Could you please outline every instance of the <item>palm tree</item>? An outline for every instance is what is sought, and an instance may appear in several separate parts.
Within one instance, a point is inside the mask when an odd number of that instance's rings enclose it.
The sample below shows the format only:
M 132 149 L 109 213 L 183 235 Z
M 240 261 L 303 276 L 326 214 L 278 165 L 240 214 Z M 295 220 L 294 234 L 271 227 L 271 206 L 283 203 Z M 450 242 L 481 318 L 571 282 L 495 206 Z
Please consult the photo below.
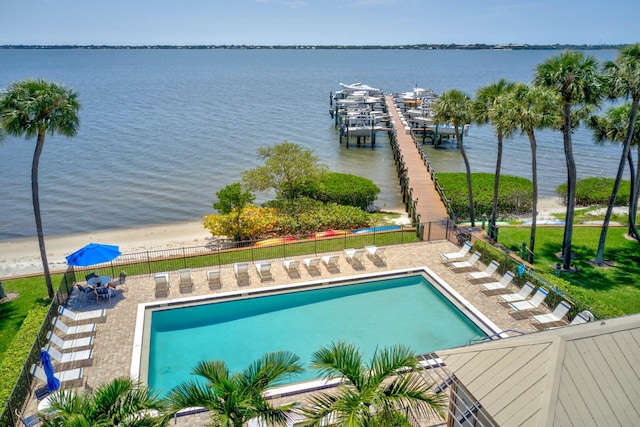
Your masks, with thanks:
M 518 128 L 522 133 L 526 133 L 530 143 L 531 153 L 532 181 L 533 193 L 531 233 L 530 237 L 528 262 L 533 263 L 537 222 L 538 185 L 537 172 L 537 143 L 534 129 L 539 129 L 557 126 L 558 118 L 556 114 L 561 104 L 557 95 L 550 90 L 542 87 L 529 86 L 519 83 L 514 86 L 511 91 L 505 93 L 499 97 L 493 116 L 496 128 L 506 137 L 511 136 Z
M 468 191 L 469 211 L 471 226 L 475 228 L 475 223 L 472 184 L 470 166 L 460 134 L 460 126 L 470 123 L 472 118 L 472 107 L 473 101 L 468 95 L 461 91 L 456 89 L 451 89 L 443 93 L 434 103 L 433 108 L 434 118 L 437 123 L 450 123 L 454 126 L 455 137 L 465 164 Z
M 609 222 L 622 178 L 634 131 L 640 96 L 640 44 L 634 44 L 622 49 L 616 60 L 605 64 L 605 70 L 610 90 L 610 97 L 614 98 L 621 97 L 631 97 L 631 106 L 626 133 L 623 143 L 623 148 L 614 186 L 609 202 L 602 227 L 595 259 L 596 265 L 601 265 L 604 261 L 604 251 Z
M 590 107 L 598 106 L 603 97 L 604 91 L 603 79 L 598 70 L 598 60 L 593 56 L 585 57 L 583 53 L 575 51 L 566 51 L 545 61 L 536 67 L 535 85 L 551 88 L 559 94 L 562 99 L 562 116 L 563 120 L 560 128 L 563 134 L 564 151 L 567 165 L 567 205 L 562 250 L 562 269 L 570 269 L 572 236 L 575 205 L 577 175 L 572 143 L 572 130 Z
M 90 393 L 79 393 L 69 390 L 63 390 L 50 396 L 49 400 L 51 405 L 44 414 L 44 426 L 67 427 L 121 426 L 140 427 L 158 427 L 167 425 L 170 419 L 170 415 L 163 414 L 164 407 L 155 394 L 150 392 L 148 388 L 140 385 L 128 378 L 116 378 L 110 382 L 100 386 Z
M 262 394 L 266 389 L 278 384 L 289 374 L 295 374 L 303 371 L 298 356 L 286 351 L 265 354 L 241 372 L 230 374 L 225 362 L 217 360 L 202 361 L 193 369 L 193 373 L 205 379 L 206 383 L 191 381 L 176 386 L 167 397 L 170 405 L 175 411 L 180 409 L 197 406 L 206 408 L 210 411 L 214 426 L 240 427 L 250 419 L 258 417 L 270 425 L 284 425 L 292 410 L 292 404 L 274 409 Z
M 493 122 L 492 117 L 497 106 L 497 102 L 500 96 L 513 88 L 514 84 L 504 79 L 500 80 L 489 85 L 481 88 L 477 91 L 476 98 L 473 104 L 473 112 L 474 120 L 480 125 Z M 499 186 L 504 136 L 500 129 L 494 124 L 496 132 L 498 145 L 496 165 L 494 180 L 494 190 L 491 217 L 489 224 L 489 235 L 493 240 L 497 237 L 495 231 L 497 216 L 498 204 Z
M 344 379 L 335 391 L 328 393 L 317 393 L 309 398 L 309 406 L 302 409 L 310 426 L 321 426 L 328 418 L 335 424 L 349 427 L 379 425 L 394 425 L 391 420 L 398 421 L 398 414 L 411 413 L 415 415 L 437 415 L 444 418 L 444 395 L 430 391 L 431 385 L 426 382 L 410 368 L 417 368 L 417 360 L 412 352 L 406 347 L 399 345 L 377 351 L 372 358 L 369 365 L 365 365 L 362 354 L 351 344 L 340 342 L 321 348 L 312 355 L 312 367 L 319 370 L 325 378 L 338 377 Z
M 591 116 L 587 124 L 593 131 L 594 140 L 599 143 L 610 141 L 624 143 L 628 132 L 629 118 L 631 114 L 632 104 L 627 102 L 617 107 L 613 107 L 608 110 L 604 116 Z M 631 185 L 631 193 L 629 203 L 629 234 L 639 241 L 640 237 L 636 228 L 635 219 L 637 211 L 639 183 L 640 175 L 636 173 L 636 168 L 633 163 L 633 157 L 629 149 L 626 158 L 629 164 Z M 640 168 L 640 123 L 636 119 L 630 144 L 636 146 L 638 151 L 638 168 Z
M 39 246 L 49 298 L 53 298 L 54 294 L 46 253 L 39 201 L 38 174 L 39 159 L 43 149 L 47 132 L 52 135 L 57 134 L 69 137 L 76 135 L 79 124 L 78 111 L 80 107 L 77 92 L 54 82 L 48 82 L 41 79 L 35 80 L 29 79 L 13 83 L 0 98 L 0 121 L 7 134 L 18 136 L 25 135 L 27 139 L 35 136 L 37 139 L 32 164 L 31 174 L 32 196 Z

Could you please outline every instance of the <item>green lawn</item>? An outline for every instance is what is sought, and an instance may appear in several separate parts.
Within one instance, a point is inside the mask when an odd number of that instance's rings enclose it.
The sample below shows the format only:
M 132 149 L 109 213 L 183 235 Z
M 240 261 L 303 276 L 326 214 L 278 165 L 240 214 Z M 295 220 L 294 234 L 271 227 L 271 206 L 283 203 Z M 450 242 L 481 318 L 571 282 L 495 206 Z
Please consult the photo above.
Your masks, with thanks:
M 575 226 L 573 230 L 572 251 L 575 258 L 571 265 L 578 269 L 578 273 L 561 273 L 561 277 L 571 283 L 572 287 L 581 288 L 591 301 L 599 301 L 617 308 L 627 314 L 640 312 L 640 243 L 624 238 L 626 227 L 609 228 L 607 236 L 605 259 L 613 261 L 613 267 L 597 267 L 591 263 L 595 256 L 601 228 L 589 226 Z M 563 227 L 538 226 L 536 235 L 535 265 L 539 270 L 553 271 L 558 260 L 557 255 L 561 250 L 563 235 Z M 500 229 L 499 242 L 505 246 L 513 249 L 521 247 L 522 242 L 529 242 L 530 229 L 526 227 L 510 227 L 504 226 Z

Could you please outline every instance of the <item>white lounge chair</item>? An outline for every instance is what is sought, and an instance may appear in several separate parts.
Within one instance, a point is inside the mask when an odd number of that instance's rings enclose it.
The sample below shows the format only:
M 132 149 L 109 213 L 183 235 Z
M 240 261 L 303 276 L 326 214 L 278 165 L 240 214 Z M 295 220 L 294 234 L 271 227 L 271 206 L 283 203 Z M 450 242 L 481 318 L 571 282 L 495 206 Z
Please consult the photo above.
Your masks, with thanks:
M 186 292 L 193 292 L 193 282 L 192 278 L 191 269 L 182 269 L 178 271 L 179 281 L 179 290 L 181 293 Z
M 155 287 L 155 293 L 156 297 L 159 295 L 163 295 L 168 296 L 170 292 L 169 272 L 159 272 L 154 275 Z
M 238 263 L 234 263 L 234 274 L 239 285 L 250 285 L 250 280 L 248 266 L 248 262 L 242 262 Z
M 320 263 L 320 258 L 305 258 L 304 260 L 303 258 L 303 263 L 309 273 L 320 273 L 319 267 Z
M 52 346 L 52 344 L 48 344 L 42 349 L 49 353 L 52 359 L 60 363 L 60 364 L 76 362 L 86 361 L 91 359 L 93 354 L 93 349 L 81 350 L 72 352 L 62 353 Z
M 93 319 L 103 317 L 106 315 L 106 309 L 101 309 L 82 312 L 77 312 L 77 313 L 63 307 L 64 306 L 59 306 L 58 310 L 59 314 L 60 314 L 74 321 L 80 321 L 89 319 Z
M 346 261 L 350 263 L 362 264 L 362 258 L 364 255 L 364 249 L 345 249 L 344 252 Z
M 499 299 L 503 302 L 509 303 L 518 301 L 522 301 L 526 299 L 530 294 L 534 292 L 535 286 L 529 282 L 526 282 L 519 291 L 520 292 L 515 293 L 498 295 Z
M 261 281 L 270 280 L 274 279 L 273 278 L 271 272 L 271 263 L 269 262 L 256 262 L 255 264 L 257 273 Z
M 46 336 L 50 343 L 55 345 L 62 350 L 66 350 L 76 348 L 90 346 L 93 344 L 94 337 L 86 337 L 67 340 L 64 340 L 57 335 L 51 331 L 49 331 Z
M 367 256 L 374 262 L 378 261 L 380 262 L 384 262 L 384 258 L 385 248 L 383 247 L 379 247 L 372 245 L 368 246 L 365 246 L 365 251 L 367 252 Z
M 499 282 L 492 282 L 484 283 L 480 284 L 483 291 L 493 291 L 498 290 L 507 289 L 512 280 L 514 279 L 515 275 L 513 272 L 507 271 Z
M 531 299 L 517 302 L 509 303 L 509 307 L 515 312 L 526 311 L 535 309 L 539 307 L 544 301 L 548 294 L 548 292 L 544 287 L 540 287 Z
M 220 270 L 209 270 L 211 271 L 207 271 L 207 277 L 209 288 L 213 290 L 214 289 L 219 289 L 222 287 L 220 275 Z
M 74 326 L 68 326 L 58 317 L 52 318 L 52 325 L 66 335 L 71 335 L 83 333 L 88 333 L 96 331 L 96 323 L 89 324 L 85 324 Z
M 339 257 L 338 255 L 328 255 L 322 257 L 322 262 L 324 263 L 328 270 L 334 270 L 338 269 L 338 265 Z
M 453 261 L 460 260 L 465 257 L 468 252 L 472 249 L 472 245 L 470 242 L 466 241 L 460 251 L 456 252 L 446 253 L 442 253 L 441 256 L 443 258 L 443 262 L 449 262 Z
M 285 269 L 289 275 L 294 274 L 298 274 L 299 276 L 299 267 L 300 261 L 298 260 L 283 260 L 283 265 Z
M 561 301 L 551 313 L 536 315 L 531 316 L 532 323 L 538 324 L 543 326 L 552 323 L 561 322 L 564 317 L 568 312 L 571 309 L 572 305 L 565 301 Z
M 63 371 L 55 372 L 54 375 L 60 382 L 62 386 L 62 384 L 74 381 L 81 380 L 83 375 L 83 368 L 72 369 Z M 31 374 L 36 378 L 46 384 L 47 382 L 47 378 L 43 368 L 35 364 L 33 364 L 31 368 Z
M 449 264 L 449 268 L 454 269 L 458 269 L 472 267 L 476 264 L 479 259 L 480 259 L 481 255 L 479 252 L 474 252 L 470 258 L 466 261 L 452 262 L 454 263 Z
M 589 311 L 588 310 L 584 310 L 576 315 L 570 324 L 571 325 L 582 324 L 590 322 L 595 320 L 595 318 L 593 314 Z
M 489 278 L 496 272 L 500 265 L 497 261 L 493 260 L 489 264 L 484 271 L 467 273 L 467 280 L 476 280 L 480 279 Z

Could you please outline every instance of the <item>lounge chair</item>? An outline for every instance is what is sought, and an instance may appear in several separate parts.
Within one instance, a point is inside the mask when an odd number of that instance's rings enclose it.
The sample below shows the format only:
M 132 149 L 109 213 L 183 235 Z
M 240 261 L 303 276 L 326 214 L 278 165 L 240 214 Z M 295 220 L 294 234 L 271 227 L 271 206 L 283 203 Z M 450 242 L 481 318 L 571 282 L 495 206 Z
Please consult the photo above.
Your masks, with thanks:
M 504 294 L 498 296 L 501 302 L 512 303 L 510 302 L 522 301 L 526 299 L 530 294 L 534 292 L 535 286 L 529 282 L 526 282 L 519 291 L 518 293 Z
M 247 262 L 234 263 L 234 274 L 238 282 L 238 285 L 249 285 L 250 281 L 248 266 Z
M 514 279 L 515 275 L 513 272 L 507 271 L 499 282 L 492 282 L 484 283 L 480 284 L 483 291 L 494 291 L 498 290 L 507 289 L 512 280 Z
M 582 324 L 590 322 L 595 320 L 595 318 L 593 314 L 589 311 L 588 310 L 584 310 L 576 315 L 570 324 L 571 325 Z
M 315 273 L 315 274 L 319 274 L 320 272 L 319 268 L 320 262 L 320 258 L 305 258 L 304 260 L 303 258 L 303 263 L 310 274 Z
M 497 261 L 493 260 L 489 264 L 484 271 L 467 273 L 467 280 L 475 280 L 489 278 L 496 272 L 500 265 Z
M 207 271 L 207 277 L 209 288 L 212 290 L 216 289 L 220 289 L 222 287 L 220 275 L 220 270 L 209 270 L 211 271 Z
M 168 296 L 170 292 L 169 272 L 159 272 L 154 275 L 155 287 L 155 296 L 162 295 Z
M 454 269 L 459 269 L 473 267 L 477 262 L 480 259 L 481 255 L 479 252 L 474 252 L 470 258 L 466 261 L 464 261 L 454 262 L 449 264 L 449 268 Z
M 83 373 L 83 368 L 77 368 L 68 370 L 56 372 L 54 374 L 56 378 L 60 381 L 61 385 L 65 383 L 75 382 L 82 379 Z M 47 382 L 47 378 L 43 368 L 35 364 L 33 364 L 31 368 L 31 374 L 36 378 L 46 384 Z
M 95 332 L 96 328 L 96 323 L 78 325 L 76 326 L 68 326 L 58 317 L 52 318 L 52 325 L 66 335 L 71 335 L 83 333 L 88 333 Z
M 34 427 L 42 423 L 42 420 L 37 413 L 31 415 L 27 417 L 23 417 L 23 416 L 17 408 L 16 407 L 15 412 L 15 413 L 17 417 L 20 421 L 24 427 Z
M 90 346 L 93 344 L 94 337 L 86 337 L 67 340 L 64 340 L 57 335 L 51 331 L 49 331 L 46 336 L 50 343 L 55 345 L 62 350 L 66 350 L 76 348 Z
M 77 312 L 77 313 L 63 307 L 64 306 L 59 306 L 58 310 L 59 314 L 60 314 L 74 321 L 79 321 L 104 317 L 106 314 L 106 309 L 101 309 L 82 312 Z
M 551 323 L 561 322 L 564 317 L 568 312 L 571 308 L 571 304 L 565 301 L 561 301 L 551 313 L 536 315 L 531 316 L 531 322 L 542 326 L 547 325 Z
M 271 263 L 269 262 L 256 262 L 255 264 L 257 273 L 261 280 L 262 281 L 268 280 L 272 280 L 273 278 L 271 272 Z
M 544 301 L 548 294 L 548 290 L 540 286 L 532 298 L 528 300 L 520 301 L 509 303 L 509 307 L 515 312 L 518 312 L 532 310 L 538 308 Z
M 367 252 L 367 256 L 375 263 L 376 261 L 384 263 L 384 256 L 385 248 L 383 247 L 378 247 L 374 245 L 369 245 L 371 246 L 365 246 L 365 251 Z
M 50 343 L 42 349 L 46 351 L 50 354 L 51 358 L 61 364 L 69 363 L 73 363 L 92 360 L 93 353 L 93 349 L 90 349 L 78 351 L 63 353 L 59 351 Z
M 465 257 L 467 253 L 471 250 L 472 246 L 472 245 L 469 241 L 465 242 L 461 250 L 457 252 L 446 253 L 442 253 L 441 256 L 443 258 L 443 262 L 450 262 L 458 260 L 460 260 Z
M 178 271 L 179 281 L 179 289 L 181 293 L 186 292 L 193 292 L 193 282 L 192 278 L 191 269 L 182 269 Z
M 364 255 L 364 249 L 345 249 L 344 252 L 346 261 L 350 263 L 362 264 L 362 258 Z
M 339 256 L 337 255 L 327 255 L 322 257 L 322 261 L 325 265 L 328 270 L 332 271 L 339 270 L 338 262 L 339 260 Z
M 283 260 L 283 265 L 285 269 L 290 276 L 293 275 L 298 275 L 298 277 L 300 273 L 299 268 L 300 261 L 298 260 Z

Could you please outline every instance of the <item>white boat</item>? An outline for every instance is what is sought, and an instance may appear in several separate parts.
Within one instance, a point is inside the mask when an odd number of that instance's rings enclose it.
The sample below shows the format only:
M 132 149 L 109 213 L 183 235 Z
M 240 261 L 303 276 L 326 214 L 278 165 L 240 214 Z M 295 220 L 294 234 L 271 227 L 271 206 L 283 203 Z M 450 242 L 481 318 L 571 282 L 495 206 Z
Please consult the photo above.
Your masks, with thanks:
M 345 118 L 345 123 L 341 128 L 341 135 L 352 137 L 370 136 L 375 133 L 384 129 L 383 127 L 378 124 L 380 117 L 375 114 L 367 113 L 359 113 L 361 114 L 349 115 Z

